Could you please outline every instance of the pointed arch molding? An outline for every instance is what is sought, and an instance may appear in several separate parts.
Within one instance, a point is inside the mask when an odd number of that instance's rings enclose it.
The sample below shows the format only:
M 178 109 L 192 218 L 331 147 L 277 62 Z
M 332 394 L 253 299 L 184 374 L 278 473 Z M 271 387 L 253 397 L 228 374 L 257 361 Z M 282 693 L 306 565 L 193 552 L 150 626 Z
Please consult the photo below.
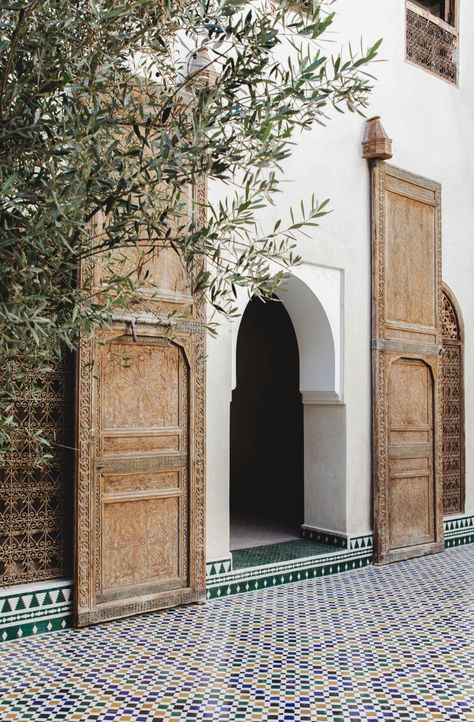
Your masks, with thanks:
M 444 515 L 464 513 L 465 482 L 465 440 L 464 417 L 464 329 L 461 311 L 454 295 L 447 285 L 443 283 L 442 329 L 443 345 L 443 352 L 441 364 L 442 388 L 442 445 L 443 467 L 443 497 Z

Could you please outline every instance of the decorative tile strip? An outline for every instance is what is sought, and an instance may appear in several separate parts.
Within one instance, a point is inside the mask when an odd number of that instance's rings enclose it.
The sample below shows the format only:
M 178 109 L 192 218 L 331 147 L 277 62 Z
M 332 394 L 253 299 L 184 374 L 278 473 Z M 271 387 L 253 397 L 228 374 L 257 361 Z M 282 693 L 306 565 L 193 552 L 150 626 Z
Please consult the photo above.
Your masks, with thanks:
M 343 548 L 348 548 L 348 539 L 347 535 L 326 530 L 322 530 L 306 525 L 302 525 L 301 530 L 302 538 L 314 541 L 318 543 L 326 544 Z
M 220 574 L 226 574 L 232 571 L 232 556 L 221 559 L 213 560 L 206 561 L 206 578 L 213 577 Z
M 359 549 L 372 549 L 373 545 L 373 536 L 371 532 L 363 535 L 353 536 L 347 535 L 340 532 L 333 532 L 328 530 L 320 529 L 306 525 L 302 525 L 301 531 L 302 537 L 319 543 L 328 544 L 346 549 L 354 550 Z
M 343 550 L 329 554 L 297 559 L 276 564 L 233 571 L 228 574 L 217 575 L 207 582 L 207 599 L 211 599 L 268 588 L 312 578 L 328 576 L 361 568 L 370 564 L 372 559 L 372 550 L 366 548 L 353 551 Z
M 0 590 L 0 642 L 67 628 L 71 626 L 72 616 L 71 598 L 72 594 L 72 583 L 68 581 L 23 586 L 16 591 L 12 588 Z
M 349 537 L 349 548 L 352 550 L 370 550 L 372 553 L 373 543 L 373 535 L 370 533 L 365 535 Z
M 444 519 L 445 544 L 445 548 L 449 548 L 465 544 L 474 543 L 474 515 L 464 515 L 457 517 L 449 517 Z

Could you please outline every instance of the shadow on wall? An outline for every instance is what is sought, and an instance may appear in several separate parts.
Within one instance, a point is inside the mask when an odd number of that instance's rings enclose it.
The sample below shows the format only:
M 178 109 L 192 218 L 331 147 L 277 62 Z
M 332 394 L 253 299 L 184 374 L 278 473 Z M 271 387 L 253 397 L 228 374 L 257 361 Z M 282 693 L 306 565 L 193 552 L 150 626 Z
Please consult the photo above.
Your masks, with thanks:
M 297 339 L 289 316 L 283 304 L 277 300 L 265 303 L 254 297 L 248 305 L 242 319 L 237 342 L 237 385 L 232 397 L 231 412 L 231 477 L 230 491 L 231 499 L 231 517 L 247 515 L 267 521 L 283 521 L 298 528 L 303 521 L 303 410 L 299 388 L 299 359 Z

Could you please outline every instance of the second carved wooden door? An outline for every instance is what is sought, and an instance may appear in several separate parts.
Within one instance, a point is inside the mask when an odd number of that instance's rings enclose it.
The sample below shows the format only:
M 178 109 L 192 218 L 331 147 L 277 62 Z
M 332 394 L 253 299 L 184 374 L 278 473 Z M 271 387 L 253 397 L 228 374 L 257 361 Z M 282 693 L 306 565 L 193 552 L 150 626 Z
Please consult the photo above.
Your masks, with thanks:
M 441 276 L 440 187 L 435 183 L 378 162 L 372 168 L 373 232 L 373 337 L 372 341 L 373 401 L 374 548 L 375 558 L 379 564 L 443 550 L 440 377 L 441 329 Z

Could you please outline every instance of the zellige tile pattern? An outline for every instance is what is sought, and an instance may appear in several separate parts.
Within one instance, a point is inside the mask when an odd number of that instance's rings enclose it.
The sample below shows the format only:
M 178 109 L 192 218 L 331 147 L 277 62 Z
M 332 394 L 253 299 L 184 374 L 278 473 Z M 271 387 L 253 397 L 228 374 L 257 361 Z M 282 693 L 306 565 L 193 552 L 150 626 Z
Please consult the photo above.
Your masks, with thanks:
M 169 722 L 173 720 L 231 722 L 238 719 L 247 722 L 341 722 L 363 720 L 474 721 L 474 544 L 450 549 L 441 554 L 382 567 L 368 566 L 356 572 L 320 578 L 214 601 L 201 606 L 174 609 L 78 631 L 68 630 L 0 645 L 0 719 L 4 722 L 72 720 L 107 722 Z
M 301 558 L 328 554 L 341 551 L 337 547 L 301 539 L 267 545 L 236 550 L 232 552 L 233 570 L 276 563 Z

